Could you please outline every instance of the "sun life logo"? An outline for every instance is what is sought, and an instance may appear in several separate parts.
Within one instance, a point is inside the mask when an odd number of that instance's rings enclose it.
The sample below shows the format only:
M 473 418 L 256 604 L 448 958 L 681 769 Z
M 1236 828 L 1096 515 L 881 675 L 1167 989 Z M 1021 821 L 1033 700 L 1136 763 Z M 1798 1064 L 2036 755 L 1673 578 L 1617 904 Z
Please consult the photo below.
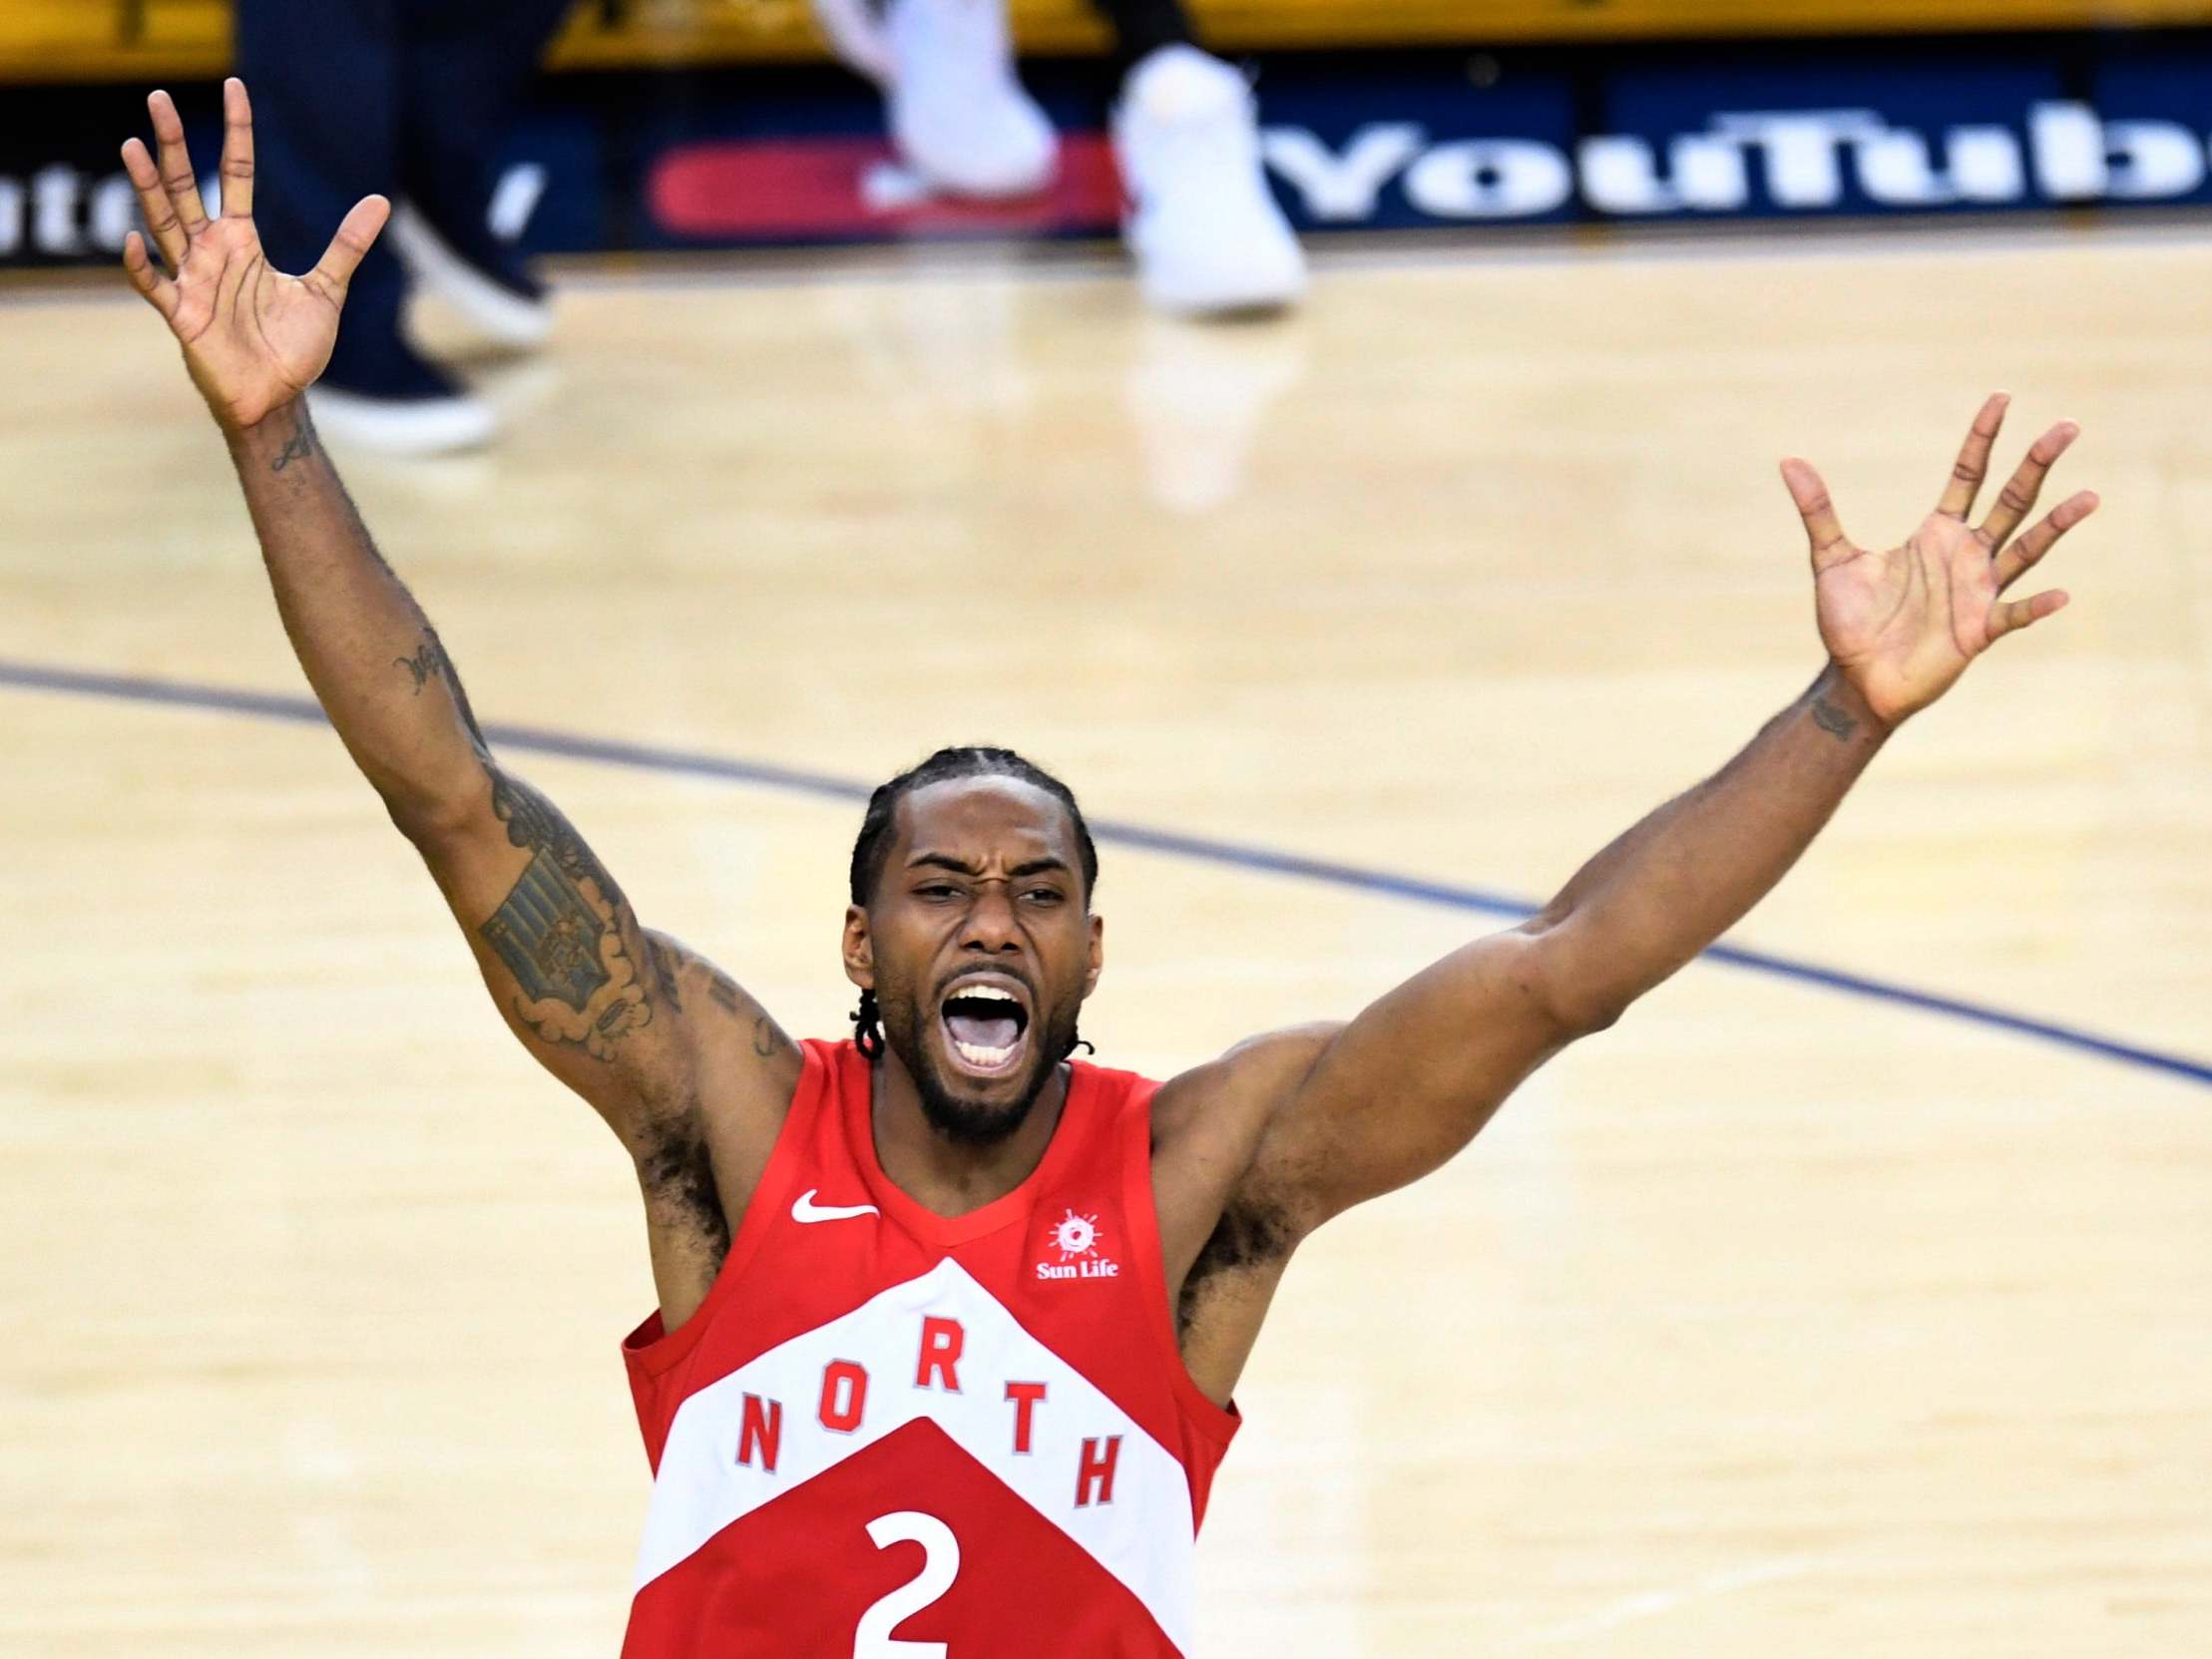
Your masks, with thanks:
M 1101 1252 L 1098 1219 L 1095 1214 L 1080 1214 L 1071 1208 L 1049 1230 L 1049 1241 L 1060 1257 L 1059 1263 L 1041 1261 L 1036 1264 L 1036 1275 L 1041 1280 L 1089 1279 L 1118 1277 L 1118 1264 Z
M 1053 1230 L 1054 1241 L 1064 1260 L 1092 1254 L 1097 1244 L 1097 1219 L 1095 1215 L 1080 1215 L 1070 1209 Z

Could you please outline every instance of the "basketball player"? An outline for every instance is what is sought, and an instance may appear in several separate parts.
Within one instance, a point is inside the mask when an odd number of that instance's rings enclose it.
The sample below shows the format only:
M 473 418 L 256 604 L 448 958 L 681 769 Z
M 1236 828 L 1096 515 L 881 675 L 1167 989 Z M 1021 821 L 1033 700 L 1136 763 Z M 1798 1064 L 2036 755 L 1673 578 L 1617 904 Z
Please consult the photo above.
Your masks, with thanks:
M 1466 1145 L 1519 1082 L 1571 1040 L 1601 1030 L 1735 922 L 1795 861 L 1890 734 L 1999 637 L 2057 612 L 2065 596 L 1999 597 L 2097 504 L 2083 492 L 2016 537 L 2073 426 L 2039 437 L 1979 528 L 1969 523 L 2006 404 L 1984 404 L 1932 515 L 1888 552 L 1849 541 L 1813 468 L 1793 459 L 1783 472 L 1810 538 L 1822 670 L 1730 763 L 1602 850 L 1530 922 L 1460 948 L 1348 1021 L 1263 1035 L 1161 1085 L 1074 1059 L 1079 1016 L 1105 965 L 1094 843 L 1067 787 L 1007 750 L 946 749 L 875 791 L 853 850 L 842 962 L 861 999 L 853 1040 L 793 1042 L 747 989 L 642 920 L 570 821 L 490 752 L 437 634 L 370 541 L 321 448 L 301 396 L 330 354 L 347 283 L 387 216 L 380 197 L 356 205 L 304 278 L 276 273 L 260 255 L 252 214 L 252 138 L 245 89 L 227 84 L 221 217 L 208 219 L 181 141 L 124 147 L 166 272 L 135 234 L 124 251 L 129 277 L 167 320 L 233 456 L 287 633 L 332 724 L 449 901 L 500 1013 L 529 1051 L 605 1116 L 639 1174 L 659 1307 L 624 1348 L 655 1479 L 625 1653 L 635 1656 L 1169 1656 L 1190 1651 L 1192 1539 L 1237 1420 L 1228 1402 L 1292 1254 L 1332 1215 L 1432 1171 Z M 164 94 L 154 95 L 157 134 L 176 134 Z

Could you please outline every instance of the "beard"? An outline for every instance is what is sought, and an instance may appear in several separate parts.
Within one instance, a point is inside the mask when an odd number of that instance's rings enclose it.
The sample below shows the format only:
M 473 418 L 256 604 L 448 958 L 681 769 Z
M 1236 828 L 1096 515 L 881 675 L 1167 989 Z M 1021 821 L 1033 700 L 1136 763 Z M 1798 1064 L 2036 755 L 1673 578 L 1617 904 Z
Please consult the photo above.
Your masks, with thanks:
M 926 1120 L 934 1132 L 957 1145 L 986 1146 L 1003 1140 L 1021 1126 L 1061 1063 L 1077 1046 L 1081 997 L 1044 1013 L 1034 1042 L 1029 1072 L 1016 1098 L 1001 1105 L 979 1100 L 963 1090 L 971 1085 L 942 1071 L 930 1046 L 921 1039 L 928 1020 L 934 1018 L 912 994 L 879 1000 L 885 1042 L 913 1079 Z

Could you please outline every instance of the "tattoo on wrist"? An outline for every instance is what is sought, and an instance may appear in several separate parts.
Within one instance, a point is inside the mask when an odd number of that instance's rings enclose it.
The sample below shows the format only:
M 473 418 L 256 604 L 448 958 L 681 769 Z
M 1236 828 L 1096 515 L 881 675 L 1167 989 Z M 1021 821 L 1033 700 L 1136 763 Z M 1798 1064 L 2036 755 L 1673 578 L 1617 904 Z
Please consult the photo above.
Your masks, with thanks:
M 1822 695 L 1815 697 L 1811 707 L 1811 714 L 1816 725 L 1840 741 L 1847 741 L 1854 733 L 1860 723 L 1856 717 Z
M 269 465 L 271 474 L 281 474 L 291 465 L 312 459 L 317 447 L 311 421 L 304 412 L 295 407 L 292 414 L 293 430 Z

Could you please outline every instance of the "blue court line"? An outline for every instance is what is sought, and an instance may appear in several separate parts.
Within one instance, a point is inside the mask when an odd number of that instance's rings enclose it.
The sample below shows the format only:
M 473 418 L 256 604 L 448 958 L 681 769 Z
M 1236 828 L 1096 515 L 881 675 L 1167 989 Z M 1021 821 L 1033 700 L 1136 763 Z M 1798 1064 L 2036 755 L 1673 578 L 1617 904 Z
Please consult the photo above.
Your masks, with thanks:
M 1425 880 L 1340 862 L 1116 821 L 1094 819 L 1091 826 L 1098 841 L 1445 908 L 1520 920 L 1541 907 L 1528 901 L 1480 888 Z M 2076 1028 L 1762 952 L 1719 943 L 1704 952 L 1705 959 L 1835 991 L 1938 1014 L 2212 1085 L 2212 1063 L 2145 1047 Z M 527 725 L 493 722 L 484 727 L 491 742 L 513 749 L 665 774 L 698 776 L 847 802 L 865 802 L 871 786 L 836 775 L 678 748 L 594 737 Z M 177 707 L 199 708 L 305 724 L 325 724 L 321 708 L 309 697 L 204 685 L 157 676 L 116 674 L 0 659 L 0 686 Z

